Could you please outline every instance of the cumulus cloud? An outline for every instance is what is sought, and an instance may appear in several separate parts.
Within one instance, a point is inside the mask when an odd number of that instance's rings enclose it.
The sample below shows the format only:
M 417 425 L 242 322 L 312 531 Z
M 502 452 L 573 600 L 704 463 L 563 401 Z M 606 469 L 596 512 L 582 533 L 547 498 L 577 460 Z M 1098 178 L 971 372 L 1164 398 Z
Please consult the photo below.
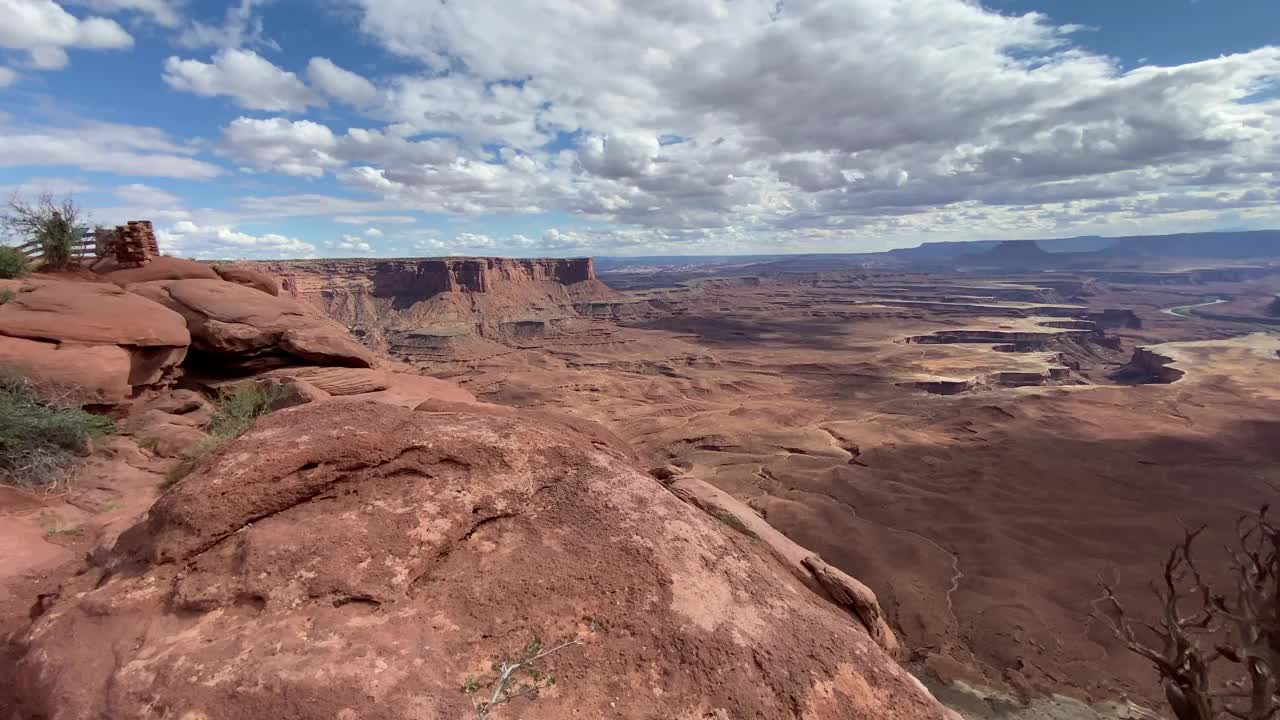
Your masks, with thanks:
M 79 18 L 66 11 L 60 4 L 51 0 L 0 0 L 0 15 L 4 20 L 0 25 L 0 47 L 27 51 L 32 65 L 36 68 L 50 70 L 65 67 L 69 61 L 66 49 L 71 48 L 106 50 L 130 48 L 134 39 L 115 21 L 102 17 Z
M 378 228 L 371 227 L 364 230 L 363 235 L 367 237 L 373 237 L 371 238 L 381 237 L 384 235 L 383 231 Z
M 346 252 L 352 252 L 362 254 L 371 254 L 375 252 L 374 247 L 368 242 L 355 235 L 349 234 L 344 234 L 337 240 L 328 242 L 325 245 L 327 249 Z
M 345 136 L 338 136 L 326 126 L 307 120 L 293 121 L 286 118 L 257 119 L 242 117 L 236 119 L 224 129 L 222 145 L 235 161 L 246 167 L 305 177 L 321 177 L 328 171 L 344 167 L 354 161 L 404 164 L 410 166 L 446 162 L 456 159 L 459 151 L 454 142 L 440 139 L 412 141 L 387 133 L 357 128 L 349 129 Z
M 184 219 L 165 229 L 157 230 L 158 240 L 166 249 L 171 248 L 173 253 L 200 259 L 246 259 L 284 257 L 307 258 L 315 255 L 316 247 L 299 239 L 272 233 L 254 235 L 239 231 L 228 225 L 201 225 Z
M 1056 25 L 1044 14 L 1003 15 L 966 0 L 799 2 L 705 0 L 678 5 L 652 0 L 611 4 L 583 14 L 570 5 L 521 0 L 421 4 L 410 0 L 359 0 L 363 32 L 392 52 L 423 63 L 437 73 L 388 79 L 376 114 L 391 124 L 383 133 L 447 135 L 459 143 L 454 159 L 341 154 L 348 167 L 332 170 L 348 186 L 415 209 L 461 213 L 562 211 L 648 232 L 650 243 L 768 243 L 767 235 L 800 246 L 859 238 L 950 232 L 1056 233 L 1087 220 L 1084 203 L 1144 196 L 1158 190 L 1168 197 L 1224 192 L 1234 199 L 1267 187 L 1280 160 L 1280 101 L 1259 92 L 1280 78 L 1280 48 L 1271 47 L 1170 67 L 1124 68 L 1075 44 L 1078 27 Z M 1129 212 L 1187 212 L 1204 201 L 1128 204 Z M 630 236 L 599 236 L 594 240 L 626 244 Z
M 251 50 L 229 48 L 217 52 L 209 63 L 172 56 L 165 61 L 163 79 L 173 89 L 207 97 L 228 96 L 241 107 L 248 109 L 293 112 L 300 112 L 310 106 L 323 104 L 323 100 L 314 93 L 293 73 L 281 69 Z
M 81 126 L 25 128 L 17 126 L 0 125 L 0 167 L 47 166 L 65 166 L 123 175 L 199 179 L 209 179 L 222 174 L 222 169 L 216 165 L 193 157 L 195 151 L 186 146 L 175 143 L 162 131 L 155 128 L 105 123 L 92 123 Z
M 486 234 L 470 233 L 460 233 L 455 236 L 453 243 L 456 247 L 476 249 L 477 248 L 490 249 L 496 247 L 498 243 L 495 239 Z
M 650 134 L 636 133 L 619 133 L 612 136 L 592 136 L 585 139 L 581 145 L 578 156 L 583 167 L 593 174 L 607 178 L 639 177 L 653 172 L 660 148 L 658 138 Z
M 367 106 L 378 98 L 377 88 L 368 80 L 362 76 L 338 66 L 328 59 L 321 57 L 313 57 L 307 66 L 307 77 L 313 87 L 332 98 L 358 107 Z
M 323 176 L 326 170 L 344 166 L 343 162 L 334 156 L 339 140 L 328 127 L 309 121 L 291 121 L 285 118 L 255 119 L 241 117 L 232 122 L 223 132 L 223 145 L 235 161 L 245 166 L 261 170 L 269 170 L 293 176 L 314 178 Z

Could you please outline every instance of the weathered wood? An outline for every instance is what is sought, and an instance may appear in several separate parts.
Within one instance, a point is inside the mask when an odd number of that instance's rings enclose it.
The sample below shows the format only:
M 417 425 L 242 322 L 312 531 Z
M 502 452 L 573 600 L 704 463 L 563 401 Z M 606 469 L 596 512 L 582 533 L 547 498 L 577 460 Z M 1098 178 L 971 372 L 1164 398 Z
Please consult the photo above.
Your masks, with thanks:
M 43 261 L 44 257 L 43 249 L 40 243 L 36 241 L 31 241 L 14 247 L 33 263 L 38 264 Z M 96 243 L 93 239 L 82 240 L 73 244 L 71 255 L 73 259 L 82 261 L 87 257 L 96 255 Z

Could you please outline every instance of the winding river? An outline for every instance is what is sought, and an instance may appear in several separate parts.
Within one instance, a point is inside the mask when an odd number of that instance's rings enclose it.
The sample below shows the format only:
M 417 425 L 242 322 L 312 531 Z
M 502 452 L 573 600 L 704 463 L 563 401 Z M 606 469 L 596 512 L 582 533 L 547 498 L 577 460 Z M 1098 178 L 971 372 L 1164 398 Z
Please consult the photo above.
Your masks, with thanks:
M 1227 300 L 1222 298 L 1213 298 L 1209 300 L 1195 304 L 1165 308 L 1161 312 L 1172 315 L 1185 318 L 1190 318 L 1194 314 L 1190 311 L 1195 308 L 1209 306 L 1227 302 Z

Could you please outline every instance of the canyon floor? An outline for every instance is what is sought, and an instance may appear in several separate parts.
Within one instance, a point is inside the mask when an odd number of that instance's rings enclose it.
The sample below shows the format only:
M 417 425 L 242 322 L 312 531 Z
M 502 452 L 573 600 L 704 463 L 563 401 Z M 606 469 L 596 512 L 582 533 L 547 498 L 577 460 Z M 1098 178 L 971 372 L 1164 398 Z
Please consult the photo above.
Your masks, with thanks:
M 122 702 L 150 708 L 161 695 L 201 709 L 266 708 L 286 689 L 311 699 L 280 716 L 323 717 L 341 688 L 355 708 L 383 691 L 453 709 L 457 687 L 410 672 L 385 688 L 378 672 L 352 672 L 340 688 L 329 681 L 333 668 L 407 652 L 426 663 L 445 634 L 460 684 L 478 636 L 490 655 L 521 631 L 607 604 L 579 637 L 640 638 L 634 652 L 603 644 L 568 666 L 570 684 L 610 687 L 598 696 L 554 698 L 533 718 L 627 701 L 622 717 L 651 717 L 650 685 L 680 707 L 731 708 L 730 716 L 777 717 L 944 717 L 889 658 L 896 655 L 945 702 L 974 720 L 1147 718 L 1162 705 L 1155 675 L 1092 617 L 1103 577 L 1135 613 L 1153 610 L 1147 586 L 1185 525 L 1210 525 L 1202 546 L 1209 575 L 1237 517 L 1278 496 L 1280 265 L 1043 272 L 901 272 L 800 258 L 785 265 L 620 266 L 597 277 L 591 261 L 482 258 L 288 261 L 233 268 L 162 258 L 138 270 L 26 281 L 2 318 L 3 344 L 35 374 L 74 369 L 118 414 L 118 435 L 100 444 L 59 494 L 0 494 L 0 633 L 11 637 L 0 657 L 24 681 L 0 692 L 0 709 L 21 701 L 85 714 Z M 206 434 L 213 390 L 244 377 L 294 383 L 306 404 L 275 413 L 168 490 L 164 478 Z M 352 654 L 340 660 L 306 646 L 271 667 L 241 663 L 198 684 L 176 670 L 193 657 L 208 668 L 278 649 L 295 635 L 270 633 L 320 618 Z M 243 544 L 244 558 L 276 558 L 266 574 L 207 550 L 191 533 Z M 39 314 L 53 306 L 71 318 L 56 346 L 52 364 Z M 854 672 L 826 710 L 830 686 L 788 679 L 801 664 L 817 679 Z M 503 601 L 535 588 L 560 587 L 530 614 Z M 493 585 L 457 573 L 495 558 L 508 564 Z M 448 531 L 419 526 L 397 536 L 388 527 L 437 516 L 448 505 Z M 442 611 L 418 580 L 446 583 L 455 601 Z M 461 567 L 433 576 L 430 563 L 456 550 Z M 363 631 L 394 613 L 408 619 L 389 634 Z M 112 668 L 86 648 L 97 643 L 121 653 Z M 363 577 L 375 556 L 396 573 Z M 120 658 L 165 666 L 141 676 Z M 816 577 L 838 578 L 841 592 L 812 585 Z M 255 696 L 199 688 L 258 688 Z M 697 532 L 671 535 L 673 517 Z M 448 503 L 434 478 L 451 478 Z M 723 673 L 741 665 L 754 680 Z M 320 508 L 341 498 L 341 514 Z
M 552 409 L 603 423 L 654 464 L 673 464 L 746 502 L 776 528 L 874 589 L 910 654 L 910 666 L 929 680 L 958 681 L 1022 698 L 1064 695 L 1089 703 L 1123 700 L 1159 708 L 1159 690 L 1151 668 L 1125 651 L 1092 616 L 1100 576 L 1115 582 L 1135 608 L 1150 608 L 1146 587 L 1183 524 L 1211 524 L 1205 552 L 1214 553 L 1238 516 L 1276 494 L 1280 453 L 1278 338 L 1263 308 L 1280 288 L 1280 277 L 1264 273 L 1214 280 L 1194 273 L 1095 277 L 1086 272 L 1009 275 L 873 273 L 847 269 L 806 273 L 668 272 L 644 268 L 601 276 L 614 289 L 558 307 L 543 302 L 534 315 L 508 307 L 502 322 L 468 324 L 451 315 L 450 341 L 425 348 L 391 343 L 394 354 L 425 372 L 458 383 L 484 401 L 520 407 Z M 411 325 L 438 339 L 428 315 L 350 314 L 351 306 L 389 304 L 325 282 L 323 266 L 274 269 L 305 278 L 303 294 L 361 334 L 393 337 Z M 1256 310 L 1255 316 L 1226 320 L 1198 315 L 1219 297 Z M 391 303 L 402 310 L 417 305 L 401 295 Z

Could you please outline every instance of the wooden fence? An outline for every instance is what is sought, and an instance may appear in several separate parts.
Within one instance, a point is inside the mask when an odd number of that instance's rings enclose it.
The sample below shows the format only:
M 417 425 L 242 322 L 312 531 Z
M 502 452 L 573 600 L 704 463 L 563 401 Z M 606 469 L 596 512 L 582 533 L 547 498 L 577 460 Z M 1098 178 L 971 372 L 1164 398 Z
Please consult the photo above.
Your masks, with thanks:
M 86 260 L 91 261 L 97 257 L 97 241 L 93 231 L 86 231 L 78 242 L 73 246 L 72 253 L 73 259 L 81 264 L 85 264 Z M 22 253 L 37 267 L 44 261 L 44 253 L 41 244 L 35 240 L 15 247 Z

